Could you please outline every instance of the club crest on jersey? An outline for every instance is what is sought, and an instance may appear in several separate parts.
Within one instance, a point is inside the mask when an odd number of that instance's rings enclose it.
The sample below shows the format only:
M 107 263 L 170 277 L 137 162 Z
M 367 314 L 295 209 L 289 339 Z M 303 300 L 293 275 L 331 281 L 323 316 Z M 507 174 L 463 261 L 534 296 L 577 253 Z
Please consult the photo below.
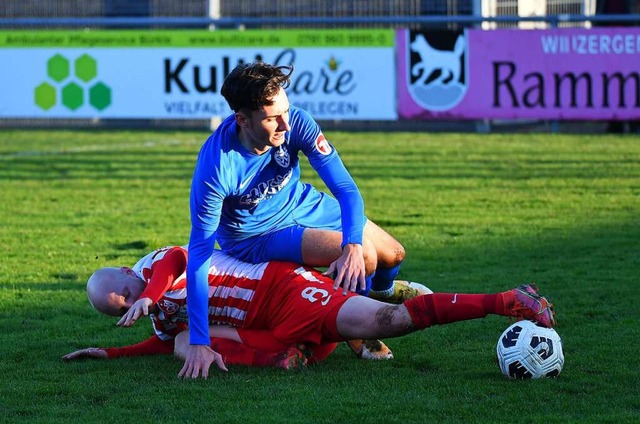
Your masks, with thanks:
M 177 303 L 164 299 L 163 299 L 158 302 L 159 309 L 169 315 L 173 314 L 179 309 L 179 305 Z
M 290 162 L 290 158 L 288 150 L 283 146 L 285 145 L 281 145 L 277 150 L 276 149 L 273 156 L 276 162 L 280 167 L 285 168 L 289 167 Z
M 328 155 L 330 154 L 332 150 L 331 146 L 325 138 L 323 134 L 321 132 L 316 139 L 315 142 L 315 146 L 318 151 L 322 154 L 324 155 Z

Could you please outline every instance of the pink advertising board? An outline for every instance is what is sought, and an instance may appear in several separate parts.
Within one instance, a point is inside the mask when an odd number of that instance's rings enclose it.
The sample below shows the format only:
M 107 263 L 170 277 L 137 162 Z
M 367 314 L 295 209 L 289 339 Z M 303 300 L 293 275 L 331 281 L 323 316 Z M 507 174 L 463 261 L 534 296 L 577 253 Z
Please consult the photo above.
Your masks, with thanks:
M 640 119 L 640 28 L 619 28 L 527 30 L 467 30 L 463 32 L 414 32 L 406 29 L 398 30 L 396 34 L 398 73 L 398 110 L 400 119 L 495 119 L 616 120 Z

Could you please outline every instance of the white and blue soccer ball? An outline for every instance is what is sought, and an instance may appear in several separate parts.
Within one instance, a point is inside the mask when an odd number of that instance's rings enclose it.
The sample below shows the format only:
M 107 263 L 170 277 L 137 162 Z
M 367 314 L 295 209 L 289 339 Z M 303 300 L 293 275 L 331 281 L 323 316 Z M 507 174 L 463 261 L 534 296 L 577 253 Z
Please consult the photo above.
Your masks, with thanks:
M 554 329 L 542 327 L 531 321 L 524 320 L 514 323 L 505 330 L 500 337 L 497 344 L 497 356 L 500 369 L 505 376 L 515 379 L 535 379 L 547 377 L 557 377 L 563 368 L 564 360 L 562 341 L 559 335 Z

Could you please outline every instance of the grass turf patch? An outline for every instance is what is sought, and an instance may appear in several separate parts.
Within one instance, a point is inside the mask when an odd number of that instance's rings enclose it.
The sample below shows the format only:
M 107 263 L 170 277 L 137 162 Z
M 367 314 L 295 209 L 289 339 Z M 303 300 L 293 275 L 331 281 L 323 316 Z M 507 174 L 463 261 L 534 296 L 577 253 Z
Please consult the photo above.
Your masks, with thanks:
M 133 265 L 138 258 L 160 246 L 186 243 L 189 232 L 188 190 L 197 152 L 208 134 L 197 132 L 59 131 L 1 131 L 0 136 L 0 241 L 6 250 L 0 265 L 0 325 L 2 336 L 0 369 L 5 378 L 0 402 L 6 422 L 132 421 L 315 422 L 461 422 L 634 422 L 640 415 L 637 344 L 640 328 L 636 283 L 640 260 L 640 138 L 636 136 L 532 134 L 327 133 L 363 193 L 367 216 L 402 241 L 408 253 L 399 277 L 424 283 L 435 291 L 486 292 L 508 289 L 523 282 L 536 281 L 555 303 L 566 357 L 565 368 L 557 380 L 518 382 L 503 379 L 495 361 L 495 344 L 509 321 L 501 317 L 451 324 L 388 341 L 397 359 L 379 364 L 357 360 L 344 345 L 323 363 L 300 372 L 233 367 L 228 374 L 216 373 L 207 381 L 180 381 L 175 377 L 182 364 L 169 356 L 63 363 L 60 356 L 81 347 L 122 345 L 140 341 L 152 332 L 144 320 L 131 329 L 116 328 L 115 321 L 92 311 L 83 288 L 90 273 L 102 266 Z M 303 180 L 324 187 L 303 158 Z

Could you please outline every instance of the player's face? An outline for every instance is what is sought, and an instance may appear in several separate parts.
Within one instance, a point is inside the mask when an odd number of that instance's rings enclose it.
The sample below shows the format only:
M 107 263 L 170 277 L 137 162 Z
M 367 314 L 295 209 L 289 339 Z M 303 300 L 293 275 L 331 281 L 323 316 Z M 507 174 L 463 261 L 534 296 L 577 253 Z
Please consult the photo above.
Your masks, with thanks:
M 289 111 L 290 105 L 285 90 L 281 88 L 276 96 L 272 99 L 273 103 L 269 106 L 265 106 L 260 110 L 249 113 L 238 112 L 236 115 L 236 121 L 240 128 L 240 138 L 243 145 L 249 150 L 259 154 L 265 152 L 272 147 L 277 147 L 284 143 L 285 139 L 285 133 L 290 130 L 289 121 Z
M 133 304 L 139 297 L 143 290 L 143 285 L 131 268 L 126 267 L 122 267 L 118 276 L 116 285 L 111 292 L 107 293 L 107 303 L 114 316 L 122 316 Z

